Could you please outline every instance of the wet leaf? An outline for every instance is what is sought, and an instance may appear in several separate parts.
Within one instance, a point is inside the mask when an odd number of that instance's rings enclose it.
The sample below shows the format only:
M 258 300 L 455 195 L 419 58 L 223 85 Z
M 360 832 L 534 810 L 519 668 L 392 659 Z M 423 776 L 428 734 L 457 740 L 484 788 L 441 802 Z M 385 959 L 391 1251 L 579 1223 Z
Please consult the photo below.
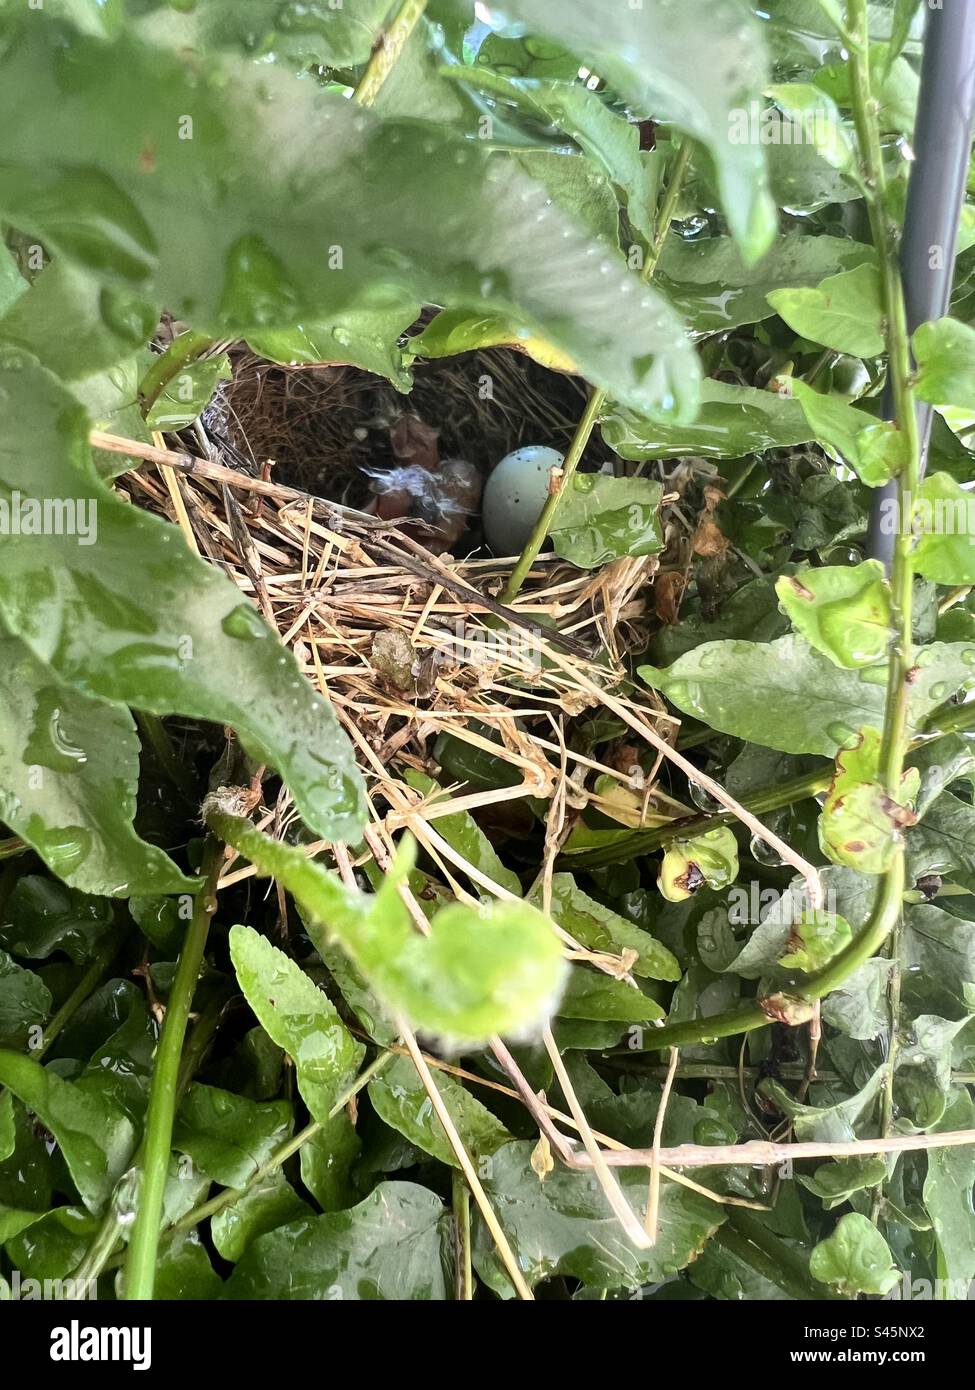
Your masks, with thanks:
M 63 1081 L 55 1072 L 26 1057 L 3 1050 L 0 1054 L 0 1082 L 34 1112 L 55 1137 L 82 1200 L 90 1212 L 100 1211 L 129 1163 L 137 1138 L 132 1124 L 119 1106 L 88 1084 Z
M 841 1159 L 820 1165 L 811 1176 L 799 1175 L 800 1183 L 822 1200 L 825 1211 L 831 1210 L 846 1201 L 854 1193 L 873 1188 L 884 1182 L 887 1176 L 887 1164 L 881 1155 L 866 1156 Z
M 376 1111 L 383 1120 L 418 1148 L 445 1164 L 456 1168 L 460 1165 L 411 1058 L 399 1057 L 368 1085 L 369 1096 Z M 434 1079 L 466 1149 L 476 1160 L 489 1156 L 512 1138 L 501 1122 L 470 1092 L 455 1077 L 434 1069 Z
M 692 1262 L 724 1219 L 725 1209 L 691 1191 L 666 1182 L 662 1183 L 657 1244 L 648 1250 L 635 1250 L 612 1213 L 594 1176 L 557 1167 L 542 1183 L 531 1167 L 532 1141 L 506 1145 L 494 1155 L 484 1187 L 504 1213 L 504 1228 L 526 1279 L 531 1286 L 558 1274 L 581 1280 L 586 1285 L 633 1289 L 645 1284 L 660 1282 Z M 501 1296 L 511 1297 L 512 1289 L 494 1253 L 490 1237 L 479 1221 L 476 1229 L 474 1259 L 481 1278 Z M 639 1217 L 647 1198 L 646 1174 L 637 1170 L 619 1170 L 618 1176 L 626 1196 Z
M 279 67 L 245 63 L 229 55 L 192 74 L 180 59 L 120 36 L 107 59 L 104 45 L 77 38 L 72 44 L 70 85 L 64 86 L 45 18 L 33 14 L 4 56 L 0 116 L 8 135 L 0 205 L 9 221 L 45 238 L 61 254 L 164 301 L 170 311 L 221 337 L 327 321 L 368 301 L 376 281 L 421 303 L 483 304 L 554 343 L 589 377 L 644 411 L 686 419 L 695 408 L 697 364 L 677 317 L 608 247 L 592 257 L 593 239 L 547 202 L 546 189 L 460 134 L 423 121 L 385 119 Z M 70 142 L 77 173 L 61 173 L 62 151 Z M 761 168 L 760 152 L 744 148 L 737 161 Z M 752 177 L 741 189 L 751 207 L 760 200 Z M 40 192 L 57 186 L 57 216 Z M 44 120 L 23 120 L 27 105 Z M 138 109 L 138 124 L 124 117 Z
M 963 488 L 945 472 L 928 475 L 922 483 L 914 503 L 913 526 L 918 539 L 912 554 L 912 563 L 916 572 L 940 584 L 960 586 L 975 583 L 975 499 L 968 489 Z
M 834 394 L 822 394 L 803 382 L 796 379 L 792 388 L 818 441 L 836 452 L 841 460 L 853 468 L 867 486 L 878 487 L 898 472 L 904 461 L 905 451 L 903 435 L 890 423 L 878 420 Z
M 949 1282 L 944 1296 L 954 1299 L 967 1299 L 975 1271 L 975 1213 L 972 1206 L 972 1189 L 975 1182 L 975 1153 L 971 1147 L 934 1149 L 927 1155 L 927 1171 L 923 1188 L 923 1199 L 937 1239 L 939 1255 Z M 946 1131 L 975 1127 L 975 1106 L 967 1091 L 958 1087 L 951 1094 L 950 1103 L 937 1127 Z
M 383 1182 L 356 1208 L 298 1221 L 253 1240 L 225 1287 L 224 1297 L 232 1299 L 395 1301 L 442 1300 L 447 1297 L 444 1268 L 445 1211 L 438 1197 L 425 1188 L 409 1183 Z
M 939 1125 L 947 1107 L 952 1089 L 953 1043 L 974 1015 L 965 1016 L 955 1022 L 923 1013 L 914 1019 L 897 1055 L 897 1068 L 894 1081 L 894 1102 L 898 1112 L 919 1129 L 926 1130 Z
M 558 873 L 553 875 L 551 909 L 553 919 L 574 938 L 590 950 L 609 953 L 634 952 L 636 957 L 630 969 L 635 976 L 653 979 L 675 981 L 680 978 L 680 968 L 672 952 L 647 932 L 589 896 L 579 888 L 571 874 Z M 531 896 L 530 900 L 540 907 L 542 895 L 540 886 Z
M 623 556 L 642 556 L 655 554 L 664 548 L 659 511 L 662 484 L 643 478 L 616 478 L 600 475 L 575 473 L 563 491 L 549 532 L 555 553 L 582 569 L 594 569 Z
M 16 955 L 32 959 L 45 959 L 56 951 L 63 951 L 76 964 L 91 959 L 112 927 L 111 905 L 104 900 L 88 896 L 39 875 L 26 875 L 19 879 L 8 901 L 0 931 L 0 943 Z
M 832 861 L 867 874 L 881 874 L 888 868 L 900 842 L 903 830 L 917 822 L 914 807 L 920 780 L 918 771 L 912 768 L 903 774 L 897 800 L 890 796 L 878 778 L 882 736 L 877 729 L 866 727 L 860 731 L 854 744 L 837 752 L 835 774 L 824 803 L 819 830 L 821 847 Z
M 506 0 L 506 14 L 527 24 L 533 33 L 546 35 L 575 50 L 579 59 L 599 72 L 620 95 L 643 113 L 671 123 L 705 145 L 716 169 L 725 215 L 748 260 L 757 260 L 774 240 L 776 221 L 761 145 L 729 139 L 729 115 L 755 99 L 767 81 L 767 57 L 761 27 L 729 0 L 658 0 L 638 12 L 624 8 L 596 11 L 581 0 L 567 0 L 555 12 L 545 0 Z M 701 83 L 696 56 L 702 31 L 708 34 L 709 82 Z
M 678 428 L 653 422 L 647 418 L 614 406 L 601 423 L 604 441 L 624 459 L 640 460 L 689 457 L 720 458 L 738 458 L 748 454 L 805 443 L 815 438 L 815 431 L 808 422 L 798 402 L 773 392 L 706 379 L 701 385 L 701 407 L 695 420 Z
M 5 734 L 0 750 L 0 813 L 8 826 L 22 837 L 61 878 L 74 887 L 102 895 L 125 896 L 134 891 L 168 893 L 192 889 L 194 885 L 160 849 L 141 840 L 134 830 L 140 747 L 132 716 L 125 707 L 95 699 L 74 689 L 34 656 L 27 644 L 16 637 L 0 637 L 0 692 Z
M 857 268 L 827 277 L 818 287 L 777 290 L 768 295 L 769 304 L 799 336 L 839 352 L 863 358 L 877 356 L 884 352 L 883 311 L 879 273 L 875 264 L 865 263 Z
M 239 1261 L 252 1241 L 260 1236 L 299 1219 L 313 1216 L 312 1210 L 298 1195 L 279 1169 L 251 1187 L 239 1199 L 212 1217 L 210 1228 L 215 1248 L 223 1258 L 233 1263 Z
M 975 409 L 975 328 L 950 318 L 944 318 L 921 325 L 916 331 L 913 342 L 917 364 L 916 391 L 919 398 L 937 407 L 955 407 L 969 412 Z
M 173 1135 L 173 1146 L 178 1152 L 188 1154 L 197 1168 L 214 1181 L 229 1187 L 243 1187 L 276 1149 L 290 1137 L 293 1126 L 292 1106 L 286 1101 L 258 1103 L 218 1088 L 195 1083 L 189 1087 L 177 1114 Z
M 831 566 L 802 570 L 791 576 L 783 576 L 776 582 L 776 592 L 798 633 L 838 666 L 853 669 L 872 665 L 886 657 L 892 631 L 890 595 L 882 562 L 868 559 L 858 566 Z
M 900 1273 L 893 1264 L 889 1247 L 877 1228 L 866 1217 L 856 1213 L 850 1213 L 840 1219 L 831 1236 L 816 1246 L 810 1258 L 810 1273 L 821 1282 L 835 1285 L 845 1294 L 854 1295 L 858 1293 L 881 1295 L 888 1293 L 900 1279 Z
M 257 1018 L 273 1041 L 294 1060 L 300 1093 L 314 1119 L 324 1126 L 341 1092 L 355 1076 L 364 1055 L 364 1048 L 352 1038 L 327 995 L 288 957 L 250 927 L 237 924 L 230 931 L 230 953 L 239 984 Z
M 97 523 L 97 544 L 85 544 L 83 534 L 26 534 L 6 536 L 0 584 L 0 612 L 8 628 L 65 682 L 93 695 L 160 713 L 174 711 L 235 726 L 251 749 L 282 771 L 308 823 L 324 834 L 354 834 L 361 820 L 361 783 L 349 746 L 329 706 L 299 674 L 294 661 L 230 580 L 189 552 L 177 530 L 139 508 L 122 503 L 97 478 L 91 468 L 85 415 L 49 373 L 9 353 L 0 359 L 0 410 L 5 411 L 0 482 L 43 505 L 67 498 L 83 503 Z
M 43 1036 L 42 1026 L 52 1010 L 52 995 L 39 976 L 17 963 L 4 951 L 0 950 L 0 1048 L 22 1049 L 38 1042 Z
M 684 316 L 691 330 L 701 334 L 725 330 L 770 318 L 773 312 L 766 298 L 773 290 L 818 286 L 824 277 L 839 270 L 850 270 L 873 259 L 873 251 L 862 243 L 829 236 L 809 236 L 793 230 L 778 238 L 758 263 L 746 266 L 734 241 L 727 237 L 696 238 L 688 241 L 673 233 L 667 240 L 654 279 Z
M 166 385 L 152 404 L 146 416 L 147 427 L 156 431 L 175 431 L 189 425 L 203 413 L 221 382 L 229 380 L 232 374 L 230 360 L 225 352 L 188 362 Z
M 760 745 L 793 753 L 817 753 L 831 758 L 863 725 L 879 726 L 885 699 L 886 670 L 883 665 L 850 672 L 837 667 L 800 638 L 790 636 L 765 644 L 737 641 L 704 643 L 663 670 L 648 666 L 638 668 L 642 678 L 665 694 L 680 709 L 719 730 Z M 975 679 L 975 649 L 963 644 L 933 643 L 917 652 L 916 675 L 910 687 L 908 724 L 911 737 L 920 730 L 926 717 L 956 690 L 969 688 Z
M 840 916 L 809 909 L 793 927 L 786 954 L 779 959 L 779 965 L 786 970 L 797 970 L 809 973 L 819 970 L 844 949 L 853 938 L 852 930 L 846 920 Z
M 347 362 L 373 374 L 384 376 L 401 391 L 409 391 L 413 379 L 406 366 L 404 350 L 399 346 L 399 339 L 419 316 L 420 305 L 403 294 L 376 292 L 371 300 L 323 322 L 286 329 L 255 330 L 248 335 L 249 347 L 261 356 L 285 365 L 309 365 Z
M 621 1022 L 648 1022 L 663 1018 L 665 1012 L 658 1003 L 633 985 L 580 965 L 575 965 L 569 971 L 569 982 L 558 1009 L 560 1019 Z

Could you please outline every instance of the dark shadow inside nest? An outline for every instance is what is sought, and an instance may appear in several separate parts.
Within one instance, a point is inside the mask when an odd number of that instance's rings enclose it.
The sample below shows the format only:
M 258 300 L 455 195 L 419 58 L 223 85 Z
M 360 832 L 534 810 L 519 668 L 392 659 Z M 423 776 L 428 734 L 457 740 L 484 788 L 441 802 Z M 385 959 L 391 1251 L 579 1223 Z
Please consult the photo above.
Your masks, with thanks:
M 233 376 L 213 400 L 205 416 L 207 430 L 228 442 L 259 470 L 269 458 L 274 460 L 273 479 L 357 509 L 368 509 L 383 488 L 382 475 L 403 463 L 403 452 L 397 453 L 397 427 L 412 416 L 438 433 L 439 460 L 464 459 L 484 479 L 503 456 L 524 444 L 546 444 L 565 453 L 585 404 L 585 386 L 580 380 L 547 370 L 516 350 L 494 349 L 414 366 L 414 390 L 405 396 L 382 378 L 352 366 L 283 367 L 258 357 L 243 346 L 232 351 Z M 479 514 L 468 516 L 462 547 L 468 551 L 480 542 Z M 586 458 L 598 466 L 610 453 L 597 439 Z

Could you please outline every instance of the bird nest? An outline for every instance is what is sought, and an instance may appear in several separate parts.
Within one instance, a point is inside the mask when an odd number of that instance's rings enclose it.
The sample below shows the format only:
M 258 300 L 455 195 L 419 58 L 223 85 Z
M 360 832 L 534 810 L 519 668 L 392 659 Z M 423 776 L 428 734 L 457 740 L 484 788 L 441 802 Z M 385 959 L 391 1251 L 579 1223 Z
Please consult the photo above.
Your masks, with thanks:
M 437 553 L 436 535 L 417 524 L 384 521 L 339 503 L 200 455 L 134 445 L 147 462 L 118 480 L 137 503 L 180 524 L 189 545 L 228 573 L 279 634 L 312 684 L 327 695 L 355 747 L 376 818 L 388 833 L 407 826 L 455 889 L 458 871 L 482 890 L 493 888 L 435 832 L 439 816 L 468 810 L 490 829 L 517 837 L 542 800 L 551 808 L 546 843 L 556 849 L 583 808 L 614 811 L 606 777 L 631 789 L 634 733 L 657 745 L 672 742 L 676 726 L 651 690 L 637 690 L 625 680 L 627 655 L 646 646 L 655 558 L 621 559 L 594 573 L 581 571 L 552 555 L 541 555 L 516 601 L 503 606 L 498 599 L 516 557 L 466 559 Z M 603 762 L 582 751 L 573 724 L 596 716 L 615 719 L 621 755 Z M 444 738 L 494 766 L 493 784 L 446 773 L 439 760 Z M 439 778 L 439 790 L 423 796 L 406 779 L 417 771 Z M 255 464 L 263 453 L 250 442 Z M 238 392 L 234 412 L 243 420 Z

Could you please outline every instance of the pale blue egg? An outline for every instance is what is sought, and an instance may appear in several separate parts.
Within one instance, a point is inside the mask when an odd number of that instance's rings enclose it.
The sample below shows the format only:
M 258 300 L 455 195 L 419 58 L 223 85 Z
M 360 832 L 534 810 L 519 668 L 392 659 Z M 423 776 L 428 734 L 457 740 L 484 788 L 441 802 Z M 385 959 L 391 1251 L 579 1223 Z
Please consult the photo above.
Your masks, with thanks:
M 482 505 L 485 540 L 494 554 L 503 556 L 519 554 L 529 539 L 539 515 L 549 495 L 551 470 L 564 464 L 563 454 L 548 446 L 524 446 L 504 457 L 490 475 L 485 485 Z

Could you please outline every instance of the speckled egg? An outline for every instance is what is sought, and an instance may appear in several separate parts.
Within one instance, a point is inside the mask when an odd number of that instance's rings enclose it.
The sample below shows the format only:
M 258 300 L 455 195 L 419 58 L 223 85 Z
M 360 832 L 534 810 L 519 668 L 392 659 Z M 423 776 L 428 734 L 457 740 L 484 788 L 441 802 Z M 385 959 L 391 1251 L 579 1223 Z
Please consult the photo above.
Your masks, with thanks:
M 495 555 L 517 555 L 525 546 L 548 496 L 551 469 L 563 465 L 563 454 L 547 446 L 524 446 L 504 457 L 489 476 L 484 489 L 482 506 L 485 540 Z

